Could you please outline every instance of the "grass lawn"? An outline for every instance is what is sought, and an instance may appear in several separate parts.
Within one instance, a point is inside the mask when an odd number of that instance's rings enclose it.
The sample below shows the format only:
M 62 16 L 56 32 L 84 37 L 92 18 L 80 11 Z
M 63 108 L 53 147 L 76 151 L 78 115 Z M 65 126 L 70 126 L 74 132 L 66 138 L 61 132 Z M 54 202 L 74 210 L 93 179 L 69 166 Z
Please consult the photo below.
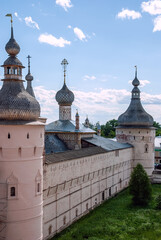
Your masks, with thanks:
M 155 210 L 155 199 L 161 192 L 161 185 L 153 185 L 153 198 L 149 206 L 143 208 L 139 207 L 135 207 L 131 205 L 131 198 L 128 193 L 128 189 L 122 192 L 115 197 L 106 201 L 106 202 L 78 221 L 56 236 L 51 239 L 54 240 L 73 240 L 71 239 L 80 240 L 84 239 L 93 240 L 161 240 L 161 210 Z

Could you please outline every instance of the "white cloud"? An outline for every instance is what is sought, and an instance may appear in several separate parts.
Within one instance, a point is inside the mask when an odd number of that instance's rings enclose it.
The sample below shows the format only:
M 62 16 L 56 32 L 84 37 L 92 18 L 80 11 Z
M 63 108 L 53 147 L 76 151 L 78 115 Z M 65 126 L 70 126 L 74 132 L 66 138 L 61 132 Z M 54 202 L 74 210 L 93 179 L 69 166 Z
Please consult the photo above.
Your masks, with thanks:
M 148 84 L 150 84 L 150 81 L 146 80 L 140 80 L 139 79 L 140 83 L 139 87 L 143 87 L 147 85 Z M 132 80 L 131 80 L 127 83 L 132 84 Z
M 91 80 L 95 80 L 97 78 L 94 76 L 85 75 L 83 78 L 84 81 Z
M 131 18 L 133 20 L 138 19 L 142 17 L 140 13 L 133 10 L 123 9 L 122 10 L 122 11 L 117 14 L 117 17 L 122 19 L 126 19 L 126 18 L 130 19 Z
M 73 118 L 74 119 L 75 112 L 74 109 L 78 109 L 81 118 L 83 123 L 87 113 L 91 122 L 95 123 L 98 121 L 105 123 L 109 120 L 114 118 L 117 119 L 119 115 L 126 111 L 130 103 L 131 93 L 124 89 L 99 89 L 94 92 L 90 91 L 88 92 L 73 90 L 75 96 L 75 100 L 72 106 Z M 43 86 L 38 86 L 34 88 L 36 97 L 40 103 L 42 112 L 41 116 L 48 118 L 48 122 L 50 122 L 58 119 L 58 111 L 59 107 L 55 99 L 56 90 L 48 90 Z M 161 109 L 161 95 L 156 95 L 148 94 L 142 91 L 141 96 L 143 106 L 147 112 L 153 116 L 156 121 L 161 122 L 160 107 Z
M 38 39 L 40 41 L 38 42 L 45 43 L 46 43 L 53 46 L 58 47 L 65 47 L 65 45 L 70 45 L 71 43 L 71 42 L 64 39 L 62 37 L 58 38 L 57 38 L 51 34 L 45 33 L 46 34 L 41 34 Z
M 148 14 L 154 15 L 161 14 L 161 0 L 150 0 L 146 2 L 142 2 L 141 7 L 142 7 L 142 11 L 145 12 L 150 13 Z
M 38 23 L 34 21 L 33 21 L 31 16 L 27 17 L 24 18 L 26 19 L 24 19 L 27 26 L 38 29 L 39 30 L 40 29 Z
M 161 31 L 161 15 L 159 16 L 157 16 L 153 21 L 154 25 L 153 32 L 160 31 Z
M 21 16 L 20 18 L 17 12 L 14 13 L 14 15 L 19 19 L 17 20 L 22 21 L 22 20 Z
M 70 8 L 73 6 L 71 2 L 71 0 L 56 0 L 56 4 L 59 5 L 64 8 L 65 11 L 69 10 L 67 9 Z
M 75 27 L 74 30 L 75 35 L 79 38 L 78 39 L 82 40 L 80 41 L 86 40 L 86 37 L 82 30 L 77 27 Z
M 71 25 L 68 25 L 67 28 L 71 29 L 72 28 Z

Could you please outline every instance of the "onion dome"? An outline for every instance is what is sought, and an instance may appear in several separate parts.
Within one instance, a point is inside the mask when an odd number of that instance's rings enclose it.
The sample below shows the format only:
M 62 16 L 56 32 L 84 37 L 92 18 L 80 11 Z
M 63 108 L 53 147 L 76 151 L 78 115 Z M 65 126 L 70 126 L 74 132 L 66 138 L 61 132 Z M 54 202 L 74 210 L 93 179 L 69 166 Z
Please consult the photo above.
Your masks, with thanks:
M 32 58 L 28 55 L 27 59 L 28 57 L 28 73 L 25 78 L 27 82 L 27 86 L 26 90 L 29 94 L 35 98 L 35 95 L 32 87 L 32 83 L 33 77 L 30 72 L 30 58 Z
M 74 95 L 72 91 L 70 91 L 66 85 L 66 66 L 68 63 L 66 59 L 64 59 L 61 64 L 63 65 L 64 71 L 64 84 L 62 88 L 62 89 L 57 92 L 55 97 L 57 102 L 58 102 L 59 105 L 70 105 L 68 106 L 72 105 L 72 103 L 74 100 Z
M 136 68 L 134 81 L 133 79 L 132 83 L 134 87 L 132 91 L 132 95 L 131 102 L 127 110 L 123 114 L 119 116 L 118 121 L 118 126 L 141 127 L 152 127 L 153 125 L 153 117 L 146 112 L 143 107 L 140 100 L 140 91 L 138 87 L 140 83 L 137 77 L 137 67 L 135 66 Z
M 14 38 L 13 32 L 12 19 L 11 20 L 11 37 L 7 44 L 6 43 L 5 49 L 8 54 L 12 56 L 16 56 L 20 51 L 20 47 Z
M 23 84 L 22 75 L 22 69 L 23 67 L 21 63 L 15 55 L 20 51 L 20 48 L 16 42 L 13 38 L 13 34 L 12 17 L 10 13 L 6 15 L 11 17 L 11 38 L 9 42 L 7 43 L 6 48 L 7 53 L 11 56 L 5 61 L 3 66 L 4 68 L 4 79 L 2 79 L 3 83 L 3 85 L 0 91 L 0 119 L 3 120 L 26 120 L 24 121 L 32 120 L 36 120 L 40 115 L 40 106 L 37 100 L 28 93 L 25 89 Z

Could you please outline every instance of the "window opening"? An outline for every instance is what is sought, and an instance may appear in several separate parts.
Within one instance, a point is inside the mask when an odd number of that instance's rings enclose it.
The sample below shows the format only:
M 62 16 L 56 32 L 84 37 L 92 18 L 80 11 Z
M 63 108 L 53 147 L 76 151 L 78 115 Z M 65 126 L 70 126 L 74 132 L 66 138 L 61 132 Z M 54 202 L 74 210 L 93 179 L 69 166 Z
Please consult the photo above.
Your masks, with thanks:
M 11 187 L 10 191 L 10 195 L 11 197 L 15 196 L 15 187 Z

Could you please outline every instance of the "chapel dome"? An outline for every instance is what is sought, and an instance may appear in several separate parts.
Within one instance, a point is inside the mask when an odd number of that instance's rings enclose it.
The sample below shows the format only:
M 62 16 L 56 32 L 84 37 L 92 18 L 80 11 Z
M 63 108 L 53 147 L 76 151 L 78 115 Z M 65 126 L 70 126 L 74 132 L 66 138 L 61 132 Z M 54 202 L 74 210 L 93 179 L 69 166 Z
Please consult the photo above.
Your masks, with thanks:
M 70 91 L 66 85 L 66 84 L 65 82 L 62 88 L 62 89 L 57 92 L 55 97 L 57 102 L 58 102 L 59 105 L 64 105 L 62 104 L 67 105 L 72 105 L 72 103 L 74 100 L 74 95 L 72 91 Z
M 20 51 L 20 47 L 14 38 L 13 33 L 13 27 L 11 27 L 11 37 L 7 44 L 6 43 L 5 49 L 8 54 L 13 56 L 17 55 Z

